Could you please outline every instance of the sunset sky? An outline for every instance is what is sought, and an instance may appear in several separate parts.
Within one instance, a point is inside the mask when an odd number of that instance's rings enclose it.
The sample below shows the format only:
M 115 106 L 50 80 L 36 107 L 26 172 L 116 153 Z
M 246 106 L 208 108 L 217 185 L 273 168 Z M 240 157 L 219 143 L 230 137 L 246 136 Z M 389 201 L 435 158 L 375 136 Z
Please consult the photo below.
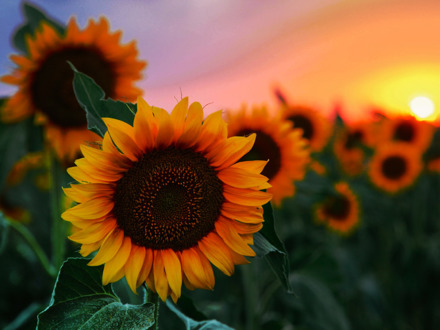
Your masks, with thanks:
M 302 1 L 200 0 L 145 1 L 73 0 L 67 1 L 40 0 L 32 2 L 60 21 L 65 23 L 71 15 L 76 15 L 81 26 L 85 25 L 89 17 L 108 16 L 112 30 L 123 29 L 123 41 L 137 39 L 141 58 L 147 60 L 149 64 L 139 85 L 145 90 L 144 96 L 149 103 L 171 109 L 181 94 L 189 96 L 191 101 L 201 101 L 208 113 L 220 109 L 240 107 L 242 103 L 276 105 L 273 89 L 280 88 L 291 102 L 313 106 L 328 114 L 336 104 L 340 105 L 345 116 L 352 120 L 367 116 L 371 107 L 387 109 L 393 113 L 409 111 L 409 103 L 415 96 L 427 96 L 435 103 L 436 113 L 429 118 L 434 119 L 440 112 L 440 46 L 439 40 L 440 22 L 440 1 L 377 0 L 341 1 L 319 0 Z M 0 76 L 10 72 L 12 64 L 7 57 L 14 51 L 9 39 L 16 26 L 22 22 L 18 1 L 2 1 L 0 13 Z M 10 86 L 0 83 L 0 96 L 10 95 L 15 90 Z

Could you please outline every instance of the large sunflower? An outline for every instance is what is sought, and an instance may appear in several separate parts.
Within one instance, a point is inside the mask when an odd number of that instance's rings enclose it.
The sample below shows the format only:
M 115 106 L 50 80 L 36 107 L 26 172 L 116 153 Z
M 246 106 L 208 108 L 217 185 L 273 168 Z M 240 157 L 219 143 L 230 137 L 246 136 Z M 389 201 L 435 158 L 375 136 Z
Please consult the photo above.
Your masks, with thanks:
M 318 111 L 309 107 L 301 106 L 285 106 L 282 112 L 282 116 L 283 118 L 292 122 L 294 127 L 302 129 L 304 138 L 309 142 L 311 151 L 313 152 L 317 152 L 321 151 L 328 141 L 331 131 L 331 125 L 328 119 L 327 119 Z
M 267 191 L 273 194 L 273 200 L 276 205 L 280 204 L 283 198 L 294 195 L 294 180 L 302 180 L 305 173 L 306 166 L 309 162 L 309 151 L 307 141 L 301 137 L 302 131 L 298 129 L 293 129 L 291 123 L 276 117 L 270 116 L 265 107 L 255 107 L 249 113 L 245 107 L 238 112 L 227 112 L 229 134 L 232 135 L 246 136 L 252 133 L 256 133 L 257 137 L 254 145 L 251 151 L 243 157 L 243 160 L 269 160 L 268 164 L 261 173 L 269 178 L 269 183 L 273 186 Z
M 353 229 L 359 221 L 359 201 L 346 182 L 340 182 L 335 184 L 335 194 L 328 196 L 320 203 L 316 207 L 315 213 L 316 219 L 319 222 L 325 223 L 328 227 L 340 233 L 348 233 L 353 230 Z
M 371 147 L 375 145 L 374 123 L 366 122 L 356 122 L 358 123 L 353 123 L 341 129 L 337 132 L 333 147 L 334 152 L 341 165 L 342 169 L 349 175 L 357 175 L 363 172 L 365 168 L 364 164 L 365 162 L 365 153 L 362 147 Z
M 429 122 L 424 121 L 420 121 L 411 116 L 400 116 L 395 118 L 385 119 L 381 122 L 380 129 L 377 135 L 380 143 L 386 143 L 390 141 L 403 142 L 414 145 L 418 150 L 424 151 L 430 145 L 435 129 Z
M 182 280 L 189 289 L 199 288 L 212 289 L 214 285 L 214 276 L 210 262 L 227 275 L 233 274 L 235 264 L 243 264 L 249 262 L 243 257 L 256 255 L 249 245 L 253 243 L 253 234 L 262 228 L 263 214 L 261 206 L 270 200 L 270 194 L 260 190 L 269 188 L 268 179 L 260 174 L 268 161 L 251 161 L 237 162 L 254 146 L 255 134 L 245 137 L 227 137 L 227 126 L 220 111 L 209 115 L 203 122 L 203 110 L 199 103 L 188 104 L 187 97 L 179 102 L 170 115 L 165 110 L 149 106 L 143 99 L 139 98 L 133 127 L 115 119 L 103 118 L 109 130 L 104 136 L 101 150 L 81 145 L 84 157 L 74 162 L 77 166 L 68 169 L 70 175 L 80 183 L 65 189 L 66 194 L 79 204 L 63 213 L 62 217 L 74 225 L 74 233 L 69 239 L 82 244 L 80 253 L 85 256 L 98 249 L 97 255 L 91 260 L 90 265 L 104 265 L 103 284 L 117 281 L 125 275 L 129 285 L 133 291 L 144 282 L 164 300 L 170 295 L 176 301 L 180 295 Z
M 369 166 L 369 175 L 373 184 L 387 192 L 394 193 L 398 192 L 414 183 L 422 168 L 421 152 L 416 147 L 404 142 L 391 142 L 377 148 L 374 155 L 371 159 Z
M 11 59 L 17 66 L 11 74 L 2 77 L 0 81 L 18 86 L 18 91 L 8 100 L 1 113 L 2 121 L 11 122 L 19 121 L 31 115 L 36 114 L 36 122 L 45 125 L 46 140 L 65 164 L 71 162 L 79 152 L 79 145 L 85 141 L 95 141 L 98 137 L 88 130 L 85 113 L 76 100 L 72 86 L 73 72 L 66 61 L 70 61 L 77 69 L 93 78 L 98 85 L 102 87 L 106 95 L 114 99 L 129 100 L 135 100 L 137 96 L 141 95 L 141 91 L 132 85 L 134 81 L 141 77 L 140 72 L 145 66 L 145 62 L 137 60 L 137 49 L 134 41 L 126 45 L 120 45 L 121 30 L 110 34 L 108 21 L 102 17 L 97 22 L 90 20 L 87 28 L 81 31 L 73 17 L 69 22 L 64 35 L 59 35 L 57 31 L 47 23 L 43 23 L 33 38 L 27 37 L 27 43 L 29 55 L 12 55 Z

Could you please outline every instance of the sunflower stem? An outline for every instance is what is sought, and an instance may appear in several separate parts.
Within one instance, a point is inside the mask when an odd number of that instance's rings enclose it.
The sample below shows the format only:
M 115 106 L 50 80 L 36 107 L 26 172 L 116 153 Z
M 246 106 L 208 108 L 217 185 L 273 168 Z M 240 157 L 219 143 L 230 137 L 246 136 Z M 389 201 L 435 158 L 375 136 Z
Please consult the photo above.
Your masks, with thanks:
M 149 289 L 146 285 L 144 285 L 146 289 L 147 293 L 146 298 L 146 302 L 154 304 L 155 308 L 154 313 L 154 319 L 155 321 L 153 327 L 150 329 L 154 330 L 158 330 L 159 328 L 159 314 L 160 300 L 158 294 Z
M 51 239 L 52 237 L 52 262 L 56 270 L 59 268 L 63 262 L 65 254 L 65 245 L 66 227 L 60 216 L 61 214 L 60 210 L 61 204 L 61 171 L 57 160 L 53 152 L 49 152 L 50 164 L 49 162 L 50 169 L 50 176 L 51 180 L 50 185 L 52 228 Z
M 256 315 L 258 296 L 258 290 L 255 275 L 256 274 L 255 263 L 252 263 L 248 265 L 241 267 L 242 280 L 244 289 L 245 301 L 245 315 L 246 319 L 245 330 L 255 330 L 260 329 L 256 321 Z
M 8 224 L 18 232 L 23 238 L 33 251 L 41 264 L 45 270 L 51 277 L 55 278 L 57 274 L 56 269 L 51 265 L 47 256 L 44 251 L 30 231 L 26 227 L 20 223 L 12 220 L 8 220 Z

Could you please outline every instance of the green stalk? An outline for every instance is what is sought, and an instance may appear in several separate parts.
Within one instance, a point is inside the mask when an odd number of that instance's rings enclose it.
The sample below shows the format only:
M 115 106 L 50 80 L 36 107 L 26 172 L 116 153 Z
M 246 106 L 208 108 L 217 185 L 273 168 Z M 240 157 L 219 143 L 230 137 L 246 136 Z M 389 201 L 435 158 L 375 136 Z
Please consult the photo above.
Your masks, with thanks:
M 61 187 L 62 183 L 61 170 L 53 152 L 50 152 L 49 158 L 50 160 L 50 176 L 51 180 L 50 185 L 51 210 L 52 222 L 51 234 L 52 242 L 52 261 L 55 269 L 59 269 L 64 260 L 65 252 L 66 226 L 64 222 L 61 218 L 61 196 L 62 192 Z
M 240 267 L 241 272 L 242 276 L 242 281 L 244 289 L 245 301 L 245 311 L 246 319 L 245 330 L 255 330 L 259 329 L 256 320 L 256 316 L 258 296 L 258 290 L 255 275 L 256 271 L 255 266 L 255 262 L 245 266 Z
M 154 330 L 158 330 L 159 328 L 159 314 L 160 300 L 158 294 L 149 289 L 146 285 L 144 285 L 146 289 L 147 293 L 146 298 L 146 302 L 148 302 L 154 304 L 155 308 L 154 313 L 154 320 L 155 320 L 154 324 L 151 329 Z
M 41 264 L 45 270 L 51 277 L 55 278 L 57 273 L 55 268 L 51 265 L 48 258 L 43 250 L 29 230 L 25 226 L 18 222 L 12 220 L 8 221 L 8 225 L 15 229 L 24 239 L 33 251 Z

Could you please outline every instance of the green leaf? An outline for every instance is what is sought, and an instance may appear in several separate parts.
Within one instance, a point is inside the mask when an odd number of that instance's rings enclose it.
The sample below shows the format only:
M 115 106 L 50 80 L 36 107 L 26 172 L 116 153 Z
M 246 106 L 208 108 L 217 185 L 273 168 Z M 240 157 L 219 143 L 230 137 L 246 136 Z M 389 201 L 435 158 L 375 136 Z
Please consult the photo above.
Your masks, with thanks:
M 303 309 L 302 315 L 304 319 L 304 329 L 317 330 L 325 329 L 328 330 L 348 330 L 350 327 L 346 316 L 341 306 L 327 287 L 319 281 L 311 277 L 297 274 L 291 276 L 291 283 Z M 287 305 L 291 303 L 286 300 Z
M 16 48 L 24 53 L 28 53 L 26 41 L 27 36 L 35 34 L 35 30 L 40 27 L 40 26 L 43 21 L 50 24 L 51 26 L 55 28 L 58 33 L 64 34 L 65 30 L 62 24 L 53 19 L 48 17 L 46 13 L 41 9 L 35 6 L 25 2 L 23 5 L 22 10 L 24 15 L 25 21 L 22 25 L 18 27 L 13 36 L 12 39 L 13 44 Z
M 119 101 L 115 101 L 111 99 L 105 99 L 105 94 L 101 87 L 98 86 L 92 78 L 76 70 L 76 68 L 70 63 L 69 63 L 74 72 L 73 88 L 77 99 L 80 105 L 86 112 L 89 130 L 94 132 L 103 137 L 107 129 L 107 128 L 102 119 L 102 118 L 107 117 L 118 119 L 132 125 L 136 111 L 136 105 L 131 103 L 126 103 Z
M 289 269 L 289 262 L 287 253 L 283 243 L 279 238 L 275 230 L 273 212 L 270 203 L 268 203 L 263 206 L 264 214 L 264 219 L 265 221 L 262 230 L 258 233 L 254 234 L 254 244 L 253 248 L 258 256 L 265 257 L 265 258 L 285 289 L 290 293 L 292 292 L 288 279 Z
M 182 313 L 170 300 L 166 300 L 166 306 L 180 318 L 184 322 L 186 330 L 224 330 L 231 330 L 232 328 L 216 320 L 212 320 L 196 321 Z
M 154 305 L 150 303 L 139 305 L 122 304 L 109 285 L 103 286 L 101 280 L 103 266 L 95 267 L 87 266 L 89 259 L 77 258 L 69 258 L 61 267 L 52 296 L 51 303 L 44 311 L 39 314 L 37 328 L 42 329 L 77 329 L 81 328 L 94 329 L 149 329 L 154 323 Z
M 9 230 L 9 225 L 7 220 L 6 220 L 2 211 L 0 211 L 0 255 L 4 250 L 6 246 Z

